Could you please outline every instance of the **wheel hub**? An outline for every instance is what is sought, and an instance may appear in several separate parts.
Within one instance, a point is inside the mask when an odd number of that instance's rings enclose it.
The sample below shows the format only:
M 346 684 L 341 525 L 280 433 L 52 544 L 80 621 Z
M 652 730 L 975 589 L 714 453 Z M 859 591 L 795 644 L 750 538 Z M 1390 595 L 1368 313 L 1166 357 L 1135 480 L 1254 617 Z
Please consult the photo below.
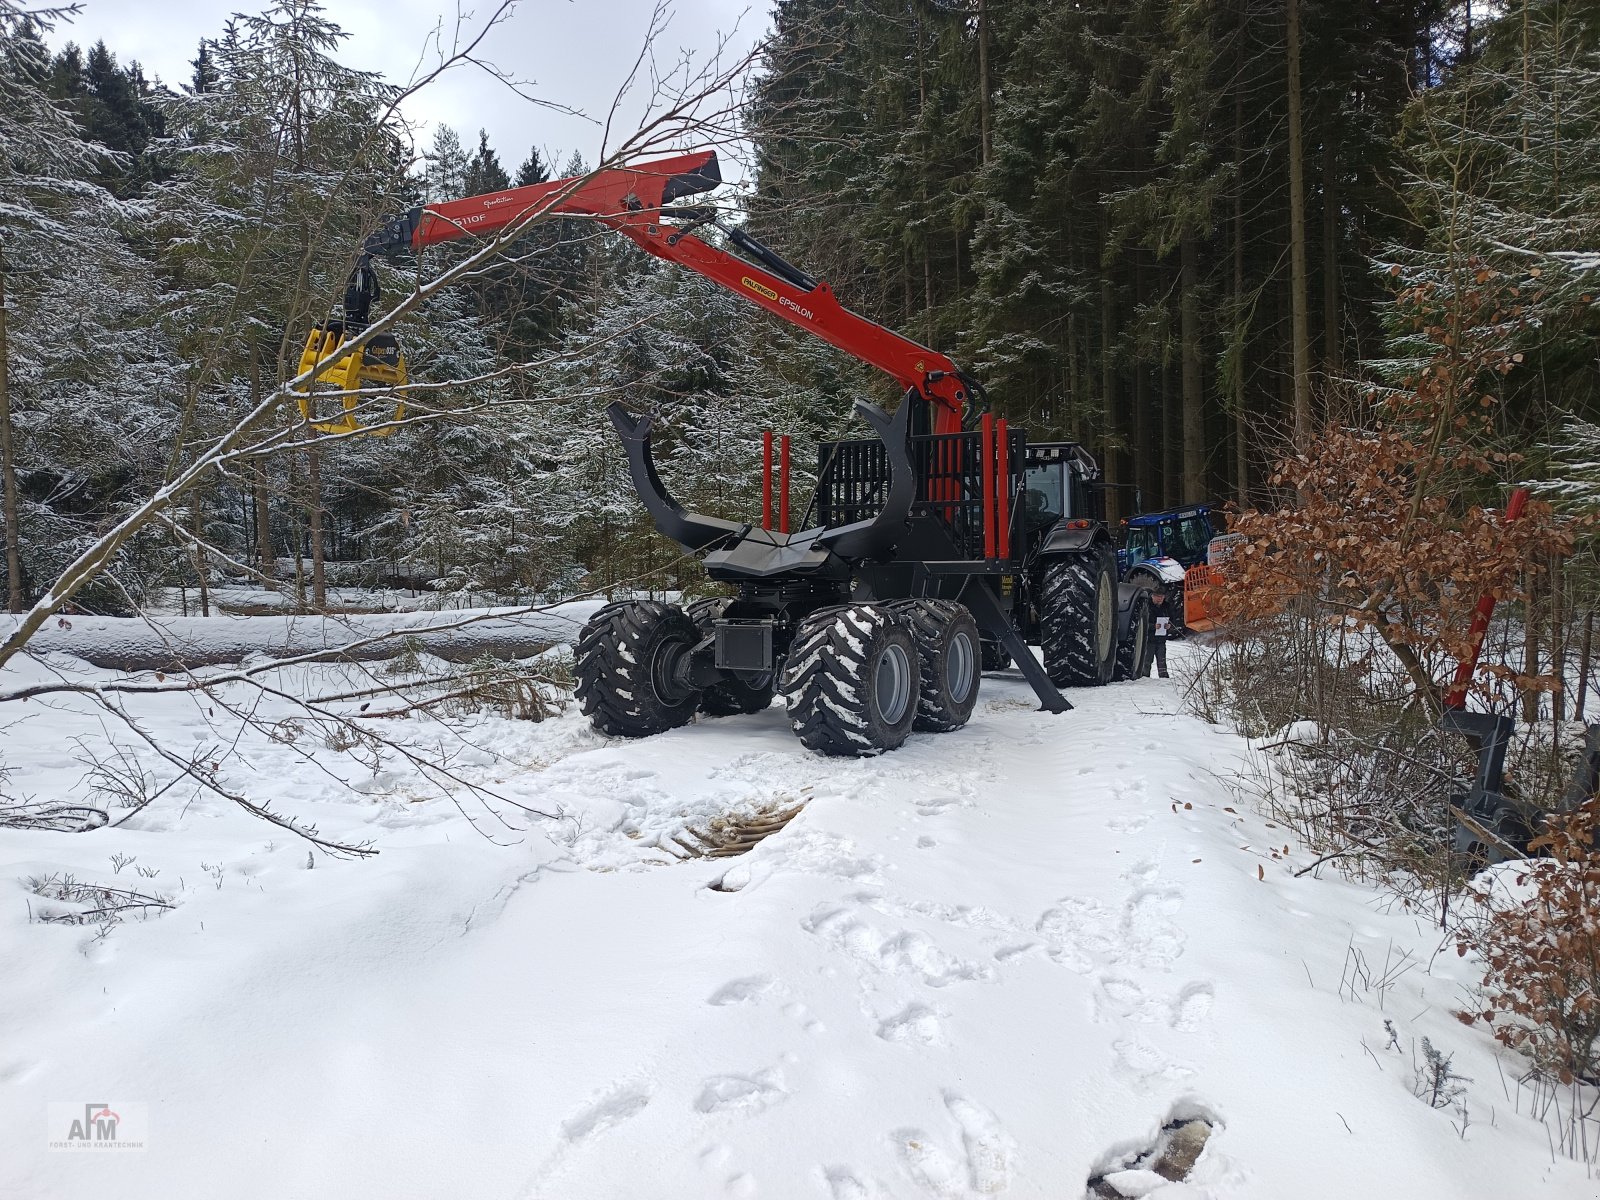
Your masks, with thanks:
M 1103 659 L 1109 648 L 1114 648 L 1115 638 L 1115 600 L 1113 589 L 1103 586 L 1098 591 L 1096 620 L 1097 650 Z
M 875 674 L 875 701 L 881 717 L 888 725 L 896 725 L 904 716 L 910 701 L 913 675 L 909 656 L 901 645 L 888 645 L 879 659 Z
M 668 704 L 678 704 L 688 699 L 695 691 L 687 676 L 691 646 L 686 641 L 668 640 L 659 645 L 652 659 L 650 674 L 652 686 L 660 700 Z
M 976 653 L 969 635 L 963 630 L 951 640 L 947 655 L 947 686 L 952 700 L 958 704 L 964 702 L 971 691 L 975 677 Z

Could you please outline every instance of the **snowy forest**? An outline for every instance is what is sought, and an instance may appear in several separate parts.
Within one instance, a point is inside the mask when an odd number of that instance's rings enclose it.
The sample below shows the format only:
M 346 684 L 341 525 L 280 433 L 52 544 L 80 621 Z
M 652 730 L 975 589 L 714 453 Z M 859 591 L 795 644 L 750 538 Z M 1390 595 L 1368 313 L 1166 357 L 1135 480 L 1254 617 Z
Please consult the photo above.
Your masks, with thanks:
M 779 1196 L 1202 1200 L 1594 1196 L 1600 1127 L 1600 3 L 1561 0 L 756 0 L 757 38 L 678 46 L 671 16 L 693 0 L 642 0 L 638 30 L 561 24 L 588 5 L 500 0 L 444 13 L 406 81 L 354 66 L 368 0 L 261 0 L 211 27 L 173 6 L 188 72 L 160 79 L 70 1 L 0 0 L 0 962 L 0 1119 L 51 1133 L 0 1157 L 3 1195 L 251 1196 Z M 578 114 L 495 58 L 512 28 L 595 72 L 632 63 L 610 111 Z M 483 74 L 526 124 L 513 144 L 437 118 L 448 73 Z M 430 206 L 548 181 L 611 206 L 509 205 L 429 241 Z M 399 341 L 405 378 L 339 377 L 313 348 L 338 335 Z M 859 361 L 778 286 L 904 352 L 907 380 Z M 684 168 L 627 166 L 712 149 L 723 181 L 669 196 Z M 1135 555 L 1134 535 L 1202 519 L 1204 537 Z M 68 1154 L 118 1135 L 149 1155 Z
M 867 316 L 957 358 L 984 381 L 997 409 L 1038 437 L 1080 439 L 1103 463 L 1115 515 L 1193 500 L 1275 503 L 1274 461 L 1333 417 L 1358 419 L 1426 357 L 1405 298 L 1428 288 L 1437 308 L 1483 270 L 1516 298 L 1496 332 L 1515 362 L 1493 389 L 1495 451 L 1524 455 L 1523 473 L 1586 495 L 1595 448 L 1597 18 L 1588 5 L 1448 3 L 888 3 L 793 0 L 779 5 L 738 130 L 752 166 L 742 204 L 749 227 Z M 394 85 L 341 65 L 342 33 L 316 6 L 290 4 L 236 19 L 197 46 L 191 79 L 153 80 L 105 44 L 49 52 L 33 22 L 8 5 L 3 52 L 6 341 L 1 345 L 7 599 L 13 611 L 33 602 L 88 539 L 293 370 L 305 331 L 334 301 L 360 239 L 386 212 L 584 171 L 582 155 L 545 163 L 534 109 L 525 146 L 494 147 L 481 132 L 440 127 L 419 143 L 393 112 Z M 542 229 L 508 261 L 434 297 L 399 330 L 415 379 L 439 382 L 441 418 L 394 437 L 358 439 L 257 460 L 191 489 L 73 600 L 85 612 L 128 613 L 154 588 L 204 589 L 215 574 L 253 569 L 315 606 L 329 580 L 533 597 L 658 568 L 600 411 L 611 397 L 663 414 L 671 429 L 670 470 L 687 496 L 722 513 L 747 510 L 755 495 L 761 427 L 793 432 L 802 445 L 847 423 L 851 395 L 893 394 L 863 369 L 689 275 L 583 229 Z

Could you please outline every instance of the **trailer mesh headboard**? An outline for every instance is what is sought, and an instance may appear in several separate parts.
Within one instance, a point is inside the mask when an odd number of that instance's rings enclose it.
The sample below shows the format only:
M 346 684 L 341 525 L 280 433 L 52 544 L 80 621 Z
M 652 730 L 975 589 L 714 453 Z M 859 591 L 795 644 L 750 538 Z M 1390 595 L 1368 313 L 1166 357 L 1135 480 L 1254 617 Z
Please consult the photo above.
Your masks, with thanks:
M 982 560 L 984 541 L 982 435 L 979 431 L 942 435 L 919 435 L 912 437 L 911 457 L 918 481 L 914 515 L 920 511 L 936 517 L 946 526 L 967 559 Z M 882 441 L 871 437 L 819 444 L 817 501 L 819 524 L 831 528 L 870 519 L 879 513 L 889 484 L 888 453 Z M 1000 482 L 1006 488 L 1014 529 L 1018 518 L 1018 505 L 1025 466 L 1026 438 L 1020 430 L 1007 432 L 1008 480 Z

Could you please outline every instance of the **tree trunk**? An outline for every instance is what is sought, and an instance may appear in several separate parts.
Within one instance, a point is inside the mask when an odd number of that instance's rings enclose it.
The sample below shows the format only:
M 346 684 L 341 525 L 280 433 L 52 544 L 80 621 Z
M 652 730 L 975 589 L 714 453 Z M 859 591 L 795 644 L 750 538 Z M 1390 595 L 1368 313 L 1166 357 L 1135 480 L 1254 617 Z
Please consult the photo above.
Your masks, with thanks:
M 986 0 L 977 0 L 976 34 L 978 43 L 980 137 L 981 165 L 987 166 L 991 158 L 991 128 L 987 14 Z
M 1175 468 L 1179 451 L 1179 440 L 1175 417 L 1177 407 L 1172 401 L 1171 373 L 1169 358 L 1164 352 L 1161 357 L 1160 407 L 1161 415 L 1161 455 L 1160 504 L 1162 508 L 1175 507 L 1179 501 L 1174 483 L 1179 473 Z
M 1067 390 L 1067 417 L 1070 427 L 1074 432 L 1074 440 L 1078 440 L 1076 435 L 1081 426 L 1082 391 L 1080 381 L 1080 368 L 1078 347 L 1077 318 L 1075 312 L 1067 315 L 1066 330 L 1068 365 Z
M 1539 641 L 1535 598 L 1532 578 L 1527 578 L 1524 589 L 1527 599 L 1524 609 L 1524 632 L 1522 674 L 1527 677 L 1537 676 L 1539 672 Z M 1540 709 L 1540 693 L 1532 688 L 1526 688 L 1522 696 L 1522 717 L 1525 722 L 1532 723 L 1539 719 Z
M 1238 346 L 1233 365 L 1233 423 L 1235 470 L 1235 500 L 1241 509 L 1247 506 L 1249 491 L 1248 466 L 1248 434 L 1245 404 L 1244 346 L 1246 341 L 1244 291 L 1243 127 L 1243 92 L 1241 83 L 1235 88 L 1234 101 L 1233 145 L 1235 171 L 1233 209 L 1233 306 L 1235 327 L 1233 334 Z M 1244 19 L 1241 8 L 1241 26 Z
M 1290 214 L 1291 286 L 1291 343 L 1293 386 L 1293 437 L 1296 450 L 1304 450 L 1310 443 L 1312 417 L 1309 357 L 1307 261 L 1302 123 L 1299 0 L 1287 0 L 1287 102 Z
M 315 611 L 322 611 L 326 608 L 325 564 L 324 560 L 322 491 L 320 469 L 320 453 L 313 443 L 307 447 L 308 479 L 309 494 L 307 507 L 311 560 L 311 604 Z
M 1157 453 L 1159 449 L 1158 440 L 1151 428 L 1149 373 L 1142 363 L 1136 360 L 1130 364 L 1132 380 L 1132 418 L 1131 443 L 1133 454 L 1131 482 L 1137 486 L 1129 508 L 1130 512 L 1139 512 L 1146 497 L 1154 496 L 1159 464 Z M 1147 259 L 1145 250 L 1135 249 L 1133 253 L 1133 303 L 1136 311 L 1148 296 Z
M 1336 167 L 1334 148 L 1330 137 L 1324 141 L 1322 160 L 1323 188 L 1323 303 L 1325 327 L 1324 346 L 1325 372 L 1330 375 L 1337 373 L 1342 366 L 1341 337 L 1342 319 L 1340 309 Z
M 1578 681 L 1573 714 L 1573 720 L 1582 721 L 1585 713 L 1587 693 L 1590 685 L 1591 655 L 1595 613 L 1592 608 L 1586 612 L 1580 648 Z
M 1193 231 L 1185 231 L 1180 238 L 1181 290 L 1182 424 L 1183 428 L 1182 491 L 1183 503 L 1196 503 L 1206 498 L 1206 452 L 1202 381 L 1198 287 L 1197 246 Z
M 1556 726 L 1564 719 L 1565 705 L 1566 617 L 1562 567 L 1560 558 L 1552 557 L 1548 566 L 1551 583 L 1550 602 L 1550 661 L 1549 674 L 1556 680 L 1556 688 L 1551 692 L 1552 720 Z M 1558 729 L 1552 729 L 1552 752 L 1558 753 Z
M 192 532 L 195 538 L 194 551 L 194 562 L 197 578 L 197 589 L 203 618 L 210 616 L 209 581 L 208 577 L 209 565 L 203 542 L 205 523 L 203 512 L 203 503 L 201 491 L 197 489 L 191 495 L 191 515 L 193 527 Z
M 253 491 L 258 570 L 265 581 L 275 579 L 276 556 L 271 533 L 270 508 L 265 467 L 258 465 L 255 470 Z M 250 354 L 252 409 L 258 408 L 261 400 L 261 387 L 258 343 L 252 340 Z
M 1101 385 L 1104 416 L 1103 447 L 1104 481 L 1110 485 L 1121 483 L 1121 474 L 1117 444 L 1116 379 L 1113 347 L 1115 328 L 1114 287 L 1108 273 L 1101 278 Z M 1122 507 L 1119 489 L 1110 486 L 1106 491 L 1106 519 L 1114 529 L 1121 517 Z
M 0 248 L 0 517 L 5 527 L 5 558 L 7 574 L 7 609 L 15 614 L 24 611 L 20 554 L 19 503 L 9 388 L 8 357 L 9 350 L 5 285 L 6 271 L 2 248 Z
M 1522 80 L 1523 88 L 1521 101 L 1522 105 L 1521 144 L 1522 154 L 1527 155 L 1529 151 L 1529 122 L 1528 117 L 1530 100 L 1531 78 L 1530 33 L 1530 18 L 1529 11 L 1531 0 L 1523 0 L 1522 13 Z

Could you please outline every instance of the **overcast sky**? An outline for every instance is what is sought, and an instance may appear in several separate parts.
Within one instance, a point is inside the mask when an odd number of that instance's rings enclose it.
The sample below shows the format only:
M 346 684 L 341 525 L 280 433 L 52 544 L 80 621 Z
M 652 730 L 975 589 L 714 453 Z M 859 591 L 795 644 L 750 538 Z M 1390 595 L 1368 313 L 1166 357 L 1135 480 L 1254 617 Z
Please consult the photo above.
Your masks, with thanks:
M 512 16 L 490 33 L 479 53 L 534 87 L 529 90 L 541 97 L 603 118 L 639 51 L 649 23 L 653 0 L 517 0 Z M 559 164 L 575 148 L 593 163 L 601 141 L 597 125 L 531 105 L 482 71 L 461 65 L 411 100 L 406 113 L 414 122 L 445 122 L 457 128 L 470 147 L 482 127 L 511 174 L 533 144 Z M 77 19 L 59 26 L 50 40 L 58 47 L 71 40 L 86 46 L 102 39 L 121 62 L 139 60 L 147 73 L 175 86 L 188 82 L 199 39 L 218 35 L 230 13 L 267 8 L 269 0 L 86 0 Z M 379 72 L 401 84 L 412 76 L 435 27 L 444 19 L 448 38 L 455 24 L 456 0 L 322 0 L 327 15 L 351 35 L 339 57 L 350 66 Z M 766 32 L 769 0 L 674 0 L 670 24 L 658 45 L 657 58 L 673 59 L 680 48 L 706 57 L 717 47 L 719 34 L 732 35 L 734 54 L 745 52 Z M 477 17 L 467 24 L 479 29 L 499 0 L 461 0 L 460 9 Z

